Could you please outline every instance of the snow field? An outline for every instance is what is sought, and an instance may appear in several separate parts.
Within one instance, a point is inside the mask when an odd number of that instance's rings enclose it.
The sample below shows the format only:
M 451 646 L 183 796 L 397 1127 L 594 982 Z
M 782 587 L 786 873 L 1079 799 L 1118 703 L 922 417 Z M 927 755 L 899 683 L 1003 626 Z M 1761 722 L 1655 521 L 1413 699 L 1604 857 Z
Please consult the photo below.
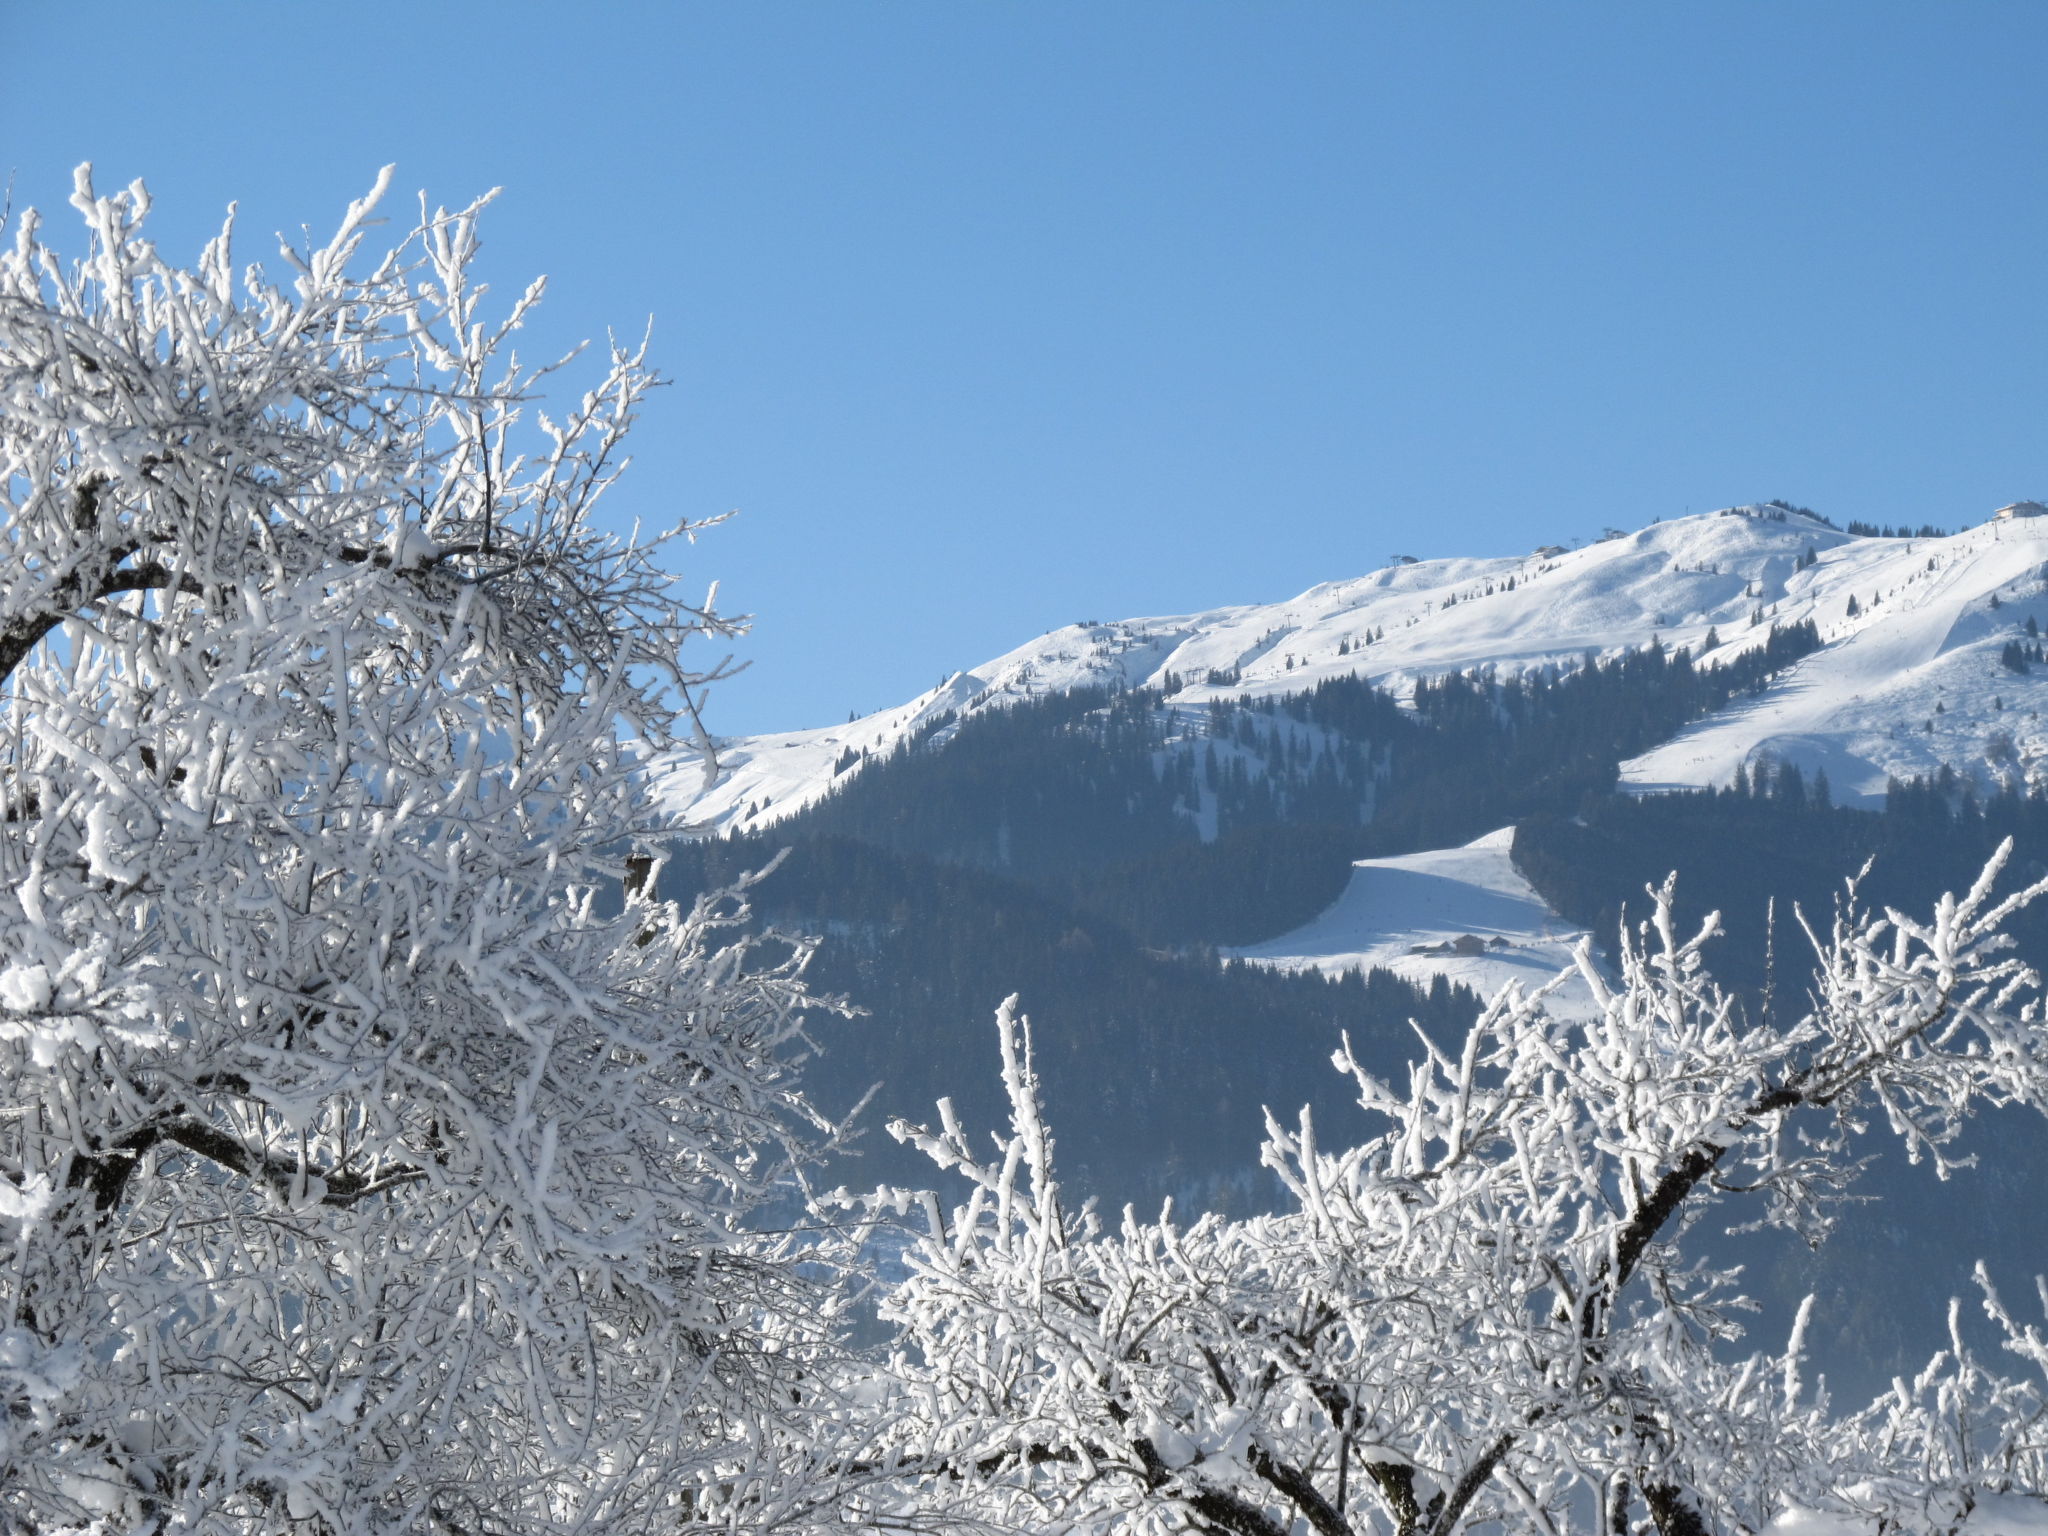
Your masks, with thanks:
M 1284 936 L 1230 953 L 1249 961 L 1288 970 L 1315 969 L 1329 976 L 1378 966 L 1427 987 L 1437 975 L 1489 997 L 1511 982 L 1533 992 L 1573 966 L 1573 950 L 1582 933 L 1552 912 L 1512 864 L 1512 827 L 1500 829 L 1461 847 L 1357 862 L 1344 894 L 1314 921 Z M 1596 1011 L 1589 987 L 1575 974 L 1551 999 L 1553 1011 L 1565 1017 L 1591 1017 Z

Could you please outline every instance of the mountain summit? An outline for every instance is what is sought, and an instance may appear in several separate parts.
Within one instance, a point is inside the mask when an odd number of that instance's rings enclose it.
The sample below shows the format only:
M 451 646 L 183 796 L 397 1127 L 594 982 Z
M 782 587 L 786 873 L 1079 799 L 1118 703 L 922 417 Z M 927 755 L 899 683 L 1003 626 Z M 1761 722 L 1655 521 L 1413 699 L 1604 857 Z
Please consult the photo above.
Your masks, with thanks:
M 1889 537 L 1844 532 L 1808 512 L 1775 503 L 1688 516 L 1570 550 L 1550 544 L 1523 556 L 1396 561 L 1366 576 L 1322 584 L 1280 603 L 1226 607 L 1193 614 L 1067 625 L 967 671 L 913 700 L 844 725 L 734 739 L 720 745 L 720 778 L 705 788 L 701 761 L 689 755 L 660 765 L 659 781 L 678 820 L 720 832 L 764 827 L 812 805 L 843 775 L 915 738 L 944 732 L 976 713 L 1086 686 L 1155 687 L 1189 709 L 1223 698 L 1298 693 L 1334 677 L 1358 676 L 1403 697 L 1421 680 L 1482 667 L 1507 676 L 1651 646 L 1686 647 L 1702 665 L 1728 661 L 1762 643 L 1772 624 L 1815 623 L 1823 648 L 1777 676 L 1765 693 L 1699 723 L 1622 767 L 1623 785 L 1643 790 L 1726 785 L 1739 767 L 1766 762 L 1824 771 L 1843 804 L 1878 804 L 1889 779 L 1928 775 L 1945 764 L 1984 785 L 2036 783 L 2048 775 L 2048 736 L 2026 646 L 2048 622 L 2048 518 L 2001 516 L 1949 537 Z

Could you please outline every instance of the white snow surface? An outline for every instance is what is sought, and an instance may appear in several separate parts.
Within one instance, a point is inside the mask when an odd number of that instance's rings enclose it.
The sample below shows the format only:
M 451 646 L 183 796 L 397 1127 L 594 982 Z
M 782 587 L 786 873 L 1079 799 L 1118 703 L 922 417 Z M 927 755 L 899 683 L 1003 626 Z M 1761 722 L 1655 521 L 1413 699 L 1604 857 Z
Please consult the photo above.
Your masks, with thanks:
M 1874 805 L 1882 802 L 1887 778 L 1929 773 L 1947 763 L 1981 783 L 2038 782 L 2048 773 L 2048 732 L 2037 712 L 2048 705 L 2041 674 L 2023 677 L 2000 667 L 1997 654 L 2031 619 L 2048 626 L 2043 562 L 2048 559 L 2048 518 L 1977 528 L 1942 540 L 1854 540 L 1820 552 L 1819 563 L 1788 578 L 1777 604 L 1781 618 L 1814 617 L 1827 646 L 1786 671 L 1762 697 L 1740 702 L 1624 766 L 1623 783 L 1638 790 L 1725 784 L 1739 765 L 1766 759 L 1795 763 L 1809 778 L 1824 769 L 1838 803 Z M 1845 616 L 1852 594 L 1861 612 Z
M 2048 1536 L 2048 1501 L 2025 1494 L 1980 1494 L 1957 1529 L 1964 1536 Z M 1767 1524 L 1760 1536 L 1879 1536 L 1879 1523 L 1875 1520 L 1791 1508 Z
M 1663 522 L 1576 550 L 1514 556 L 1425 560 L 1315 587 L 1285 602 L 1059 628 L 903 704 L 846 724 L 721 742 L 719 779 L 705 788 L 701 762 L 688 753 L 656 765 L 655 782 L 677 822 L 706 830 L 765 827 L 827 793 L 847 752 L 881 755 L 937 722 L 1084 685 L 1182 683 L 1174 703 L 1196 707 L 1217 696 L 1287 694 L 1351 673 L 1404 694 L 1421 678 L 1487 665 L 1506 673 L 1661 642 L 1698 650 L 1712 629 L 1721 643 L 1703 661 L 1727 660 L 1765 637 L 1750 617 L 1761 606 L 1778 623 L 1814 618 L 1827 645 L 1778 677 L 1772 687 L 1624 766 L 1623 782 L 1639 790 L 1725 784 L 1739 764 L 1778 759 L 1826 772 L 1838 802 L 1875 804 L 1888 777 L 1927 773 L 1947 762 L 1981 782 L 2048 779 L 2048 729 L 2040 720 L 2048 669 L 2025 678 L 1998 666 L 1998 649 L 2031 617 L 2048 625 L 2048 518 L 1986 525 L 1942 539 L 1854 538 L 1794 513 L 1777 522 L 1748 507 Z M 1212 669 L 1237 681 L 1209 684 Z M 1809 547 L 1818 561 L 1795 570 Z
M 1512 827 L 1498 830 L 1462 847 L 1356 862 L 1344 894 L 1317 918 L 1289 935 L 1231 952 L 1242 958 L 1283 969 L 1314 969 L 1330 975 L 1380 966 L 1426 988 L 1437 974 L 1489 997 L 1511 981 L 1532 992 L 1573 966 L 1573 950 L 1582 932 L 1555 915 L 1511 863 Z M 1553 1012 L 1565 1017 L 1587 1017 L 1596 1013 L 1590 989 L 1576 974 L 1550 999 Z M 1462 939 L 1478 941 L 1479 954 L 1416 953 Z

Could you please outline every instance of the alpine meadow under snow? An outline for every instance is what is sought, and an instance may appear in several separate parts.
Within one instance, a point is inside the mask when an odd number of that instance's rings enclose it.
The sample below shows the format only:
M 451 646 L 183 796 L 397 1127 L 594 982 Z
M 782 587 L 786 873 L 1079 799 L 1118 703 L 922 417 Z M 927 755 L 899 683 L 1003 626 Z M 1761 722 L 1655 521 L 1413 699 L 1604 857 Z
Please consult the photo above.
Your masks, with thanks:
M 388 253 L 366 242 L 381 183 L 326 245 L 280 251 L 281 278 L 233 266 L 227 230 L 184 271 L 145 239 L 143 189 L 102 197 L 80 173 L 83 257 L 60 257 L 25 214 L 0 262 L 0 679 L 0 1299 L 0 1524 L 20 1533 L 511 1533 L 878 1530 L 1229 1534 L 2039 1530 L 2048 1482 L 2048 1333 L 1983 1275 L 1979 1306 L 2007 1353 L 1986 1359 L 1956 1313 L 1951 1347 L 1869 1406 L 1840 1405 L 1804 1373 L 1801 1341 L 1744 1343 L 1739 1279 L 1706 1251 L 1714 1228 L 1763 1222 L 1820 1243 L 1881 1131 L 1946 1176 L 1960 1127 L 1987 1103 L 2048 1109 L 2048 1048 L 2038 982 L 2000 931 L 2048 882 L 2012 891 L 2004 858 L 1926 917 L 1845 906 L 1816 932 L 1811 1008 L 1754 1024 L 1714 982 L 1663 892 L 1605 970 L 1576 948 L 1577 1009 L 1511 983 L 1451 1049 L 1425 1043 L 1405 1082 L 1385 1083 L 1339 1051 L 1370 1130 L 1348 1147 L 1275 1105 L 1264 1158 L 1294 1203 L 1254 1220 L 1080 1208 L 1062 1198 L 1026 1020 L 1005 1007 L 994 1032 L 1011 1124 L 991 1141 L 942 1102 L 933 1125 L 888 1128 L 931 1158 L 934 1189 L 816 1192 L 804 1170 L 835 1135 L 797 1091 L 806 1012 L 805 940 L 743 936 L 744 888 L 678 906 L 655 895 L 674 808 L 646 767 L 710 769 L 693 645 L 729 624 L 677 596 L 660 541 L 610 538 L 592 523 L 652 377 L 638 350 L 613 348 L 586 394 L 545 415 L 510 340 L 539 287 L 490 319 L 470 278 L 480 205 L 429 213 Z M 1949 750 L 1898 721 L 1949 687 L 1947 657 L 1990 640 L 1972 614 L 2025 581 L 2043 546 L 1992 530 L 1908 544 L 1848 538 L 1800 518 L 1730 514 L 1519 561 L 1410 564 L 1273 608 L 1062 632 L 861 730 L 739 746 L 700 815 L 763 818 L 829 783 L 837 759 L 940 708 L 1096 676 L 1174 679 L 1188 699 L 1354 671 L 1409 678 L 1476 660 L 1537 664 L 1641 635 L 1742 646 L 1752 613 L 1821 617 L 1829 644 L 1746 707 L 1881 774 Z M 1716 716 L 1630 771 L 1647 784 L 1720 771 Z M 2025 773 L 2036 746 L 2020 729 L 1990 769 Z
M 1550 1012 L 1578 1016 L 1599 1011 L 1593 994 L 1576 972 L 1574 953 L 1582 934 L 1553 914 L 1511 861 L 1512 827 L 1491 833 L 1463 847 L 1358 861 L 1339 901 L 1303 929 L 1236 952 L 1246 959 L 1284 968 L 1314 968 L 1330 974 L 1378 966 L 1423 982 L 1440 975 L 1489 996 L 1513 982 L 1531 991 L 1563 972 L 1569 980 L 1548 995 Z

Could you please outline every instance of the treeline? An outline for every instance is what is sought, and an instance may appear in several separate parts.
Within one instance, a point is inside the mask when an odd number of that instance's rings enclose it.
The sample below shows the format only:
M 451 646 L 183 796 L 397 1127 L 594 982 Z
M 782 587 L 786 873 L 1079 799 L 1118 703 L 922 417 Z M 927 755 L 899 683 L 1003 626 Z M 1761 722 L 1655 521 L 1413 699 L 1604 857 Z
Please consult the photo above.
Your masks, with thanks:
M 1218 707 L 1212 728 L 1238 747 L 1237 768 L 1217 776 L 1205 746 L 1199 782 L 1215 791 L 1216 838 L 1208 843 L 1187 840 L 1097 867 L 1074 885 L 1076 901 L 1161 944 L 1254 943 L 1301 926 L 1340 895 L 1352 861 L 1454 845 L 1540 811 L 1569 811 L 1612 788 L 1622 763 L 1741 694 L 1760 690 L 1776 672 L 1819 647 L 1813 624 L 1774 627 L 1764 644 L 1725 664 L 1699 667 L 1687 650 L 1653 645 L 1604 661 L 1589 657 L 1579 668 L 1512 675 L 1454 674 L 1418 684 L 1410 709 L 1360 678 L 1332 679 L 1302 693 Z
M 1778 671 L 1820 647 L 1819 633 L 1810 620 L 1771 629 L 1763 643 L 1726 663 L 1698 667 L 1689 651 L 1652 645 L 1560 673 L 1523 674 L 1502 680 L 1486 675 L 1454 674 L 1418 684 L 1413 707 L 1430 740 L 1431 750 L 1399 768 L 1400 790 L 1374 822 L 1403 846 L 1388 852 L 1447 845 L 1543 809 L 1573 809 L 1586 795 L 1612 787 L 1622 761 L 1649 749 L 1740 695 L 1759 692 Z M 1718 646 L 1719 635 L 1709 633 L 1703 648 Z
M 1782 524 L 1788 520 L 1788 515 L 1795 515 L 1829 528 L 1840 531 L 1832 520 L 1810 508 L 1792 503 L 1780 498 L 1773 498 L 1754 508 L 1741 507 L 1722 509 L 1721 516 L 1749 516 Z
M 1080 690 L 970 717 L 868 765 L 816 806 L 774 829 L 775 838 L 840 837 L 935 861 L 1002 871 L 1158 947 L 1255 944 L 1305 923 L 1339 895 L 1353 860 L 1456 844 L 1541 810 L 1568 811 L 1614 785 L 1620 763 L 1767 681 L 1821 643 L 1811 621 L 1772 628 L 1762 644 L 1727 662 L 1700 667 L 1688 650 L 1656 644 L 1612 658 L 1510 675 L 1459 673 L 1419 683 L 1409 705 L 1360 677 L 1332 679 L 1297 694 L 1217 701 L 1192 711 L 1154 690 Z
M 1157 691 L 1089 687 L 978 712 L 923 733 L 839 783 L 821 802 L 776 829 L 779 838 L 841 837 L 945 862 L 997 869 L 1028 882 L 1058 881 L 1066 871 L 1171 843 L 1192 835 L 1154 761 L 1174 727 Z
M 1852 519 L 1846 526 L 1846 532 L 1852 535 L 1877 538 L 1943 538 L 1949 536 L 1948 531 L 1930 524 L 1923 524 L 1915 528 L 1904 525 L 1896 527 L 1887 524 L 1882 526 Z
M 1645 909 L 1644 887 L 1679 871 L 1678 911 L 1690 923 L 1719 910 L 1728 938 L 1714 968 L 1724 982 L 1745 992 L 1754 1006 L 1797 1007 L 1805 996 L 1807 945 L 1794 916 L 1795 905 L 1816 923 L 1828 923 L 1845 877 L 1870 862 L 1860 897 L 1870 907 L 1924 908 L 1943 891 L 1966 889 L 2002 840 L 2014 838 L 2016 854 L 2008 880 L 2032 880 L 2048 870 L 2048 798 L 2010 790 L 1985 797 L 1948 767 L 1930 778 L 1891 782 L 1881 811 L 1837 807 L 1823 770 L 1808 777 L 1788 764 L 1738 771 L 1729 788 L 1641 796 L 1611 796 L 1581 807 L 1576 815 L 1544 814 L 1519 823 L 1514 846 L 1515 863 L 1555 910 L 1603 939 L 1615 933 L 1625 912 Z M 2016 918 L 2010 929 L 2029 952 L 2048 956 L 2048 908 L 2038 905 Z

